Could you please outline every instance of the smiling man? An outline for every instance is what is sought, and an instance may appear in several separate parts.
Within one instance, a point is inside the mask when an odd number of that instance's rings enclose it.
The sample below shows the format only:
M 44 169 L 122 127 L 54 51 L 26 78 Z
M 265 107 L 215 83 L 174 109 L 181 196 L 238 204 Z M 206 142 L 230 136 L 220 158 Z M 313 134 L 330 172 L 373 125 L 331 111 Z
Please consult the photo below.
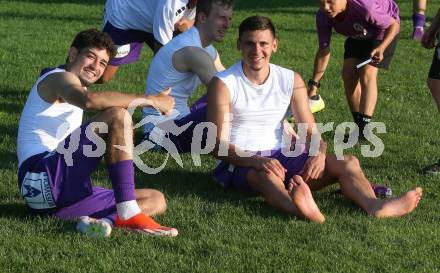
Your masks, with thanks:
M 165 136 L 165 132 L 159 128 L 160 124 L 171 120 L 180 126 L 193 122 L 185 131 L 177 135 L 169 135 L 170 140 L 176 145 L 178 152 L 188 152 L 191 147 L 192 133 L 195 126 L 206 119 L 206 101 L 204 97 L 189 108 L 188 100 L 191 95 L 202 82 L 205 86 L 218 71 L 224 70 L 218 53 L 211 43 L 222 41 L 231 24 L 233 4 L 233 0 L 206 0 L 197 2 L 195 26 L 172 40 L 158 51 L 151 64 L 147 79 L 146 95 L 153 95 L 171 86 L 171 96 L 175 99 L 176 103 L 174 110 L 170 117 L 165 117 L 153 109 L 144 108 L 144 116 L 148 116 L 152 122 L 144 125 L 144 138 L 149 140 L 161 146 Z
M 238 47 L 242 54 L 242 60 L 214 77 L 208 88 L 208 120 L 217 126 L 217 144 L 213 154 L 222 161 L 215 170 L 215 178 L 223 187 L 261 194 L 269 204 L 288 213 L 302 217 L 316 223 L 322 223 L 326 220 L 314 200 L 311 191 L 320 189 L 328 185 L 339 182 L 343 194 L 369 214 L 378 217 L 392 217 L 403 216 L 415 209 L 422 195 L 422 189 L 418 187 L 396 198 L 384 200 L 377 199 L 373 190 L 364 174 L 356 157 L 346 155 L 342 161 L 333 156 L 327 156 L 325 142 L 321 139 L 314 155 L 311 139 L 313 132 L 317 132 L 316 125 L 308 104 L 307 91 L 301 76 L 293 71 L 270 63 L 271 55 L 277 51 L 278 45 L 273 24 L 267 17 L 253 16 L 244 20 L 239 27 Z M 283 140 L 283 120 L 289 107 L 299 125 L 307 125 L 307 137 L 303 146 Z M 294 145 L 296 150 L 291 151 Z
M 90 92 L 87 88 L 101 77 L 109 61 L 115 54 L 113 42 L 107 34 L 95 29 L 90 29 L 79 33 L 75 38 L 68 53 L 65 69 L 57 68 L 44 73 L 35 83 L 29 95 L 20 119 L 17 142 L 17 153 L 19 161 L 18 179 L 21 195 L 33 213 L 53 215 L 66 220 L 80 218 L 78 225 L 80 231 L 95 237 L 110 236 L 112 225 L 149 234 L 171 236 L 177 235 L 177 230 L 159 225 L 149 216 L 166 211 L 166 200 L 161 192 L 150 189 L 135 189 L 133 160 L 132 125 L 126 110 L 133 100 L 139 100 L 141 107 L 153 107 L 165 114 L 174 107 L 174 100 L 167 93 L 159 93 L 153 96 L 126 94 L 112 91 L 100 92 Z M 92 186 L 90 176 L 97 168 L 104 157 L 113 190 Z M 88 122 L 82 124 L 83 110 L 91 110 L 100 112 Z

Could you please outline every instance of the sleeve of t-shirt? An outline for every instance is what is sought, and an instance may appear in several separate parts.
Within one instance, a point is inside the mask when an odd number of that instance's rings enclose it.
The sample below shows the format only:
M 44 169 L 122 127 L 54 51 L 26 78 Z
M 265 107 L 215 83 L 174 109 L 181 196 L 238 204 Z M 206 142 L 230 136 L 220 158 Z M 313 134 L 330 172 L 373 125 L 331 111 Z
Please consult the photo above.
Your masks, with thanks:
M 163 0 L 159 3 L 154 15 L 153 28 L 153 33 L 155 40 L 164 45 L 168 43 L 173 37 L 174 25 L 180 18 L 184 13 L 178 13 L 179 5 L 180 1 L 170 0 Z
M 209 45 L 209 46 L 205 48 L 206 51 L 214 62 L 217 57 L 218 53 L 214 46 L 213 45 Z
M 319 45 L 319 49 L 321 49 L 328 48 L 330 45 L 332 29 L 332 26 L 330 22 L 327 17 L 323 14 L 323 12 L 319 10 L 316 14 L 316 25 L 318 37 Z
M 368 23 L 380 29 L 384 29 L 384 30 L 389 28 L 392 22 L 392 16 L 388 14 L 384 7 L 380 4 L 383 1 L 372 1 L 372 5 L 368 7 L 364 7 L 367 9 L 367 14 L 366 19 Z

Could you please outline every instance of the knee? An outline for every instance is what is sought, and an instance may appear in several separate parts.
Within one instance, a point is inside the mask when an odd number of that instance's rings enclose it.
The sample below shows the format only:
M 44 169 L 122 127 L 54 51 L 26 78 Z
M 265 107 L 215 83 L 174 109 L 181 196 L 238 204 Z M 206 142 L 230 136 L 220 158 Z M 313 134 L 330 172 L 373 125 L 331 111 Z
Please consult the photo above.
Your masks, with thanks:
M 167 202 L 165 197 L 164 194 L 158 191 L 157 192 L 157 196 L 155 197 L 156 203 L 156 214 L 164 214 L 167 209 Z
M 355 72 L 353 68 L 347 68 L 347 66 L 343 66 L 342 70 L 341 71 L 341 76 L 344 82 L 349 82 L 354 81 L 352 80 L 356 78 L 356 76 Z
M 159 191 L 150 189 L 149 197 L 151 204 L 151 212 L 148 214 L 153 215 L 157 215 L 165 213 L 165 212 L 167 209 L 167 202 L 165 197 L 163 193 Z
M 360 164 L 359 160 L 356 156 L 350 155 L 346 155 L 344 161 L 344 169 L 347 171 L 358 171 L 360 168 Z
M 275 174 L 264 171 L 251 170 L 248 174 L 248 181 L 251 187 L 255 190 L 259 192 L 263 191 L 265 189 L 275 187 L 284 186 L 284 182 L 278 177 Z
M 360 76 L 360 80 L 361 84 L 367 85 L 371 84 L 375 84 L 377 80 L 377 69 L 378 68 L 367 65 L 362 72 Z
M 116 126 L 121 128 L 126 124 L 132 126 L 132 120 L 131 116 L 125 108 L 119 107 L 111 107 L 105 110 L 104 110 L 103 114 L 105 117 L 105 119 L 110 127 L 112 127 Z

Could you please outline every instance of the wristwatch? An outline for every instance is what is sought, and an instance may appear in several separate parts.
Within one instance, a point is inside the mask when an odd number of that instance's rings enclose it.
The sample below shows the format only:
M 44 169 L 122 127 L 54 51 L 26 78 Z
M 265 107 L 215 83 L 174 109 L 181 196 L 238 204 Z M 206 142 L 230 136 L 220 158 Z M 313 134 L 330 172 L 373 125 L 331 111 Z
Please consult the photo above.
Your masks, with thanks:
M 318 82 L 317 82 L 312 79 L 311 78 L 308 82 L 308 85 L 309 87 L 314 86 L 317 88 L 320 88 L 321 84 Z

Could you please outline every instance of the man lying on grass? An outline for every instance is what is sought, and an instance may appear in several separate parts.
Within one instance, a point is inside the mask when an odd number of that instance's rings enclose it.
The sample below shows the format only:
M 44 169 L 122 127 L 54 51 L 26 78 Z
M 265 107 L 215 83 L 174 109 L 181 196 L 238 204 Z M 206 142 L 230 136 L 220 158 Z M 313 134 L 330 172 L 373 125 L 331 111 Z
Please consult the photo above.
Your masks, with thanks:
M 31 210 L 36 213 L 53 215 L 66 220 L 81 217 L 77 227 L 81 231 L 93 236 L 110 236 L 112 225 L 154 235 L 177 236 L 177 229 L 161 226 L 148 216 L 163 213 L 166 209 L 166 202 L 162 192 L 150 189 L 135 189 L 134 179 L 132 130 L 131 119 L 127 122 L 127 108 L 131 102 L 137 99 L 142 107 L 154 107 L 164 114 L 174 107 L 174 100 L 166 93 L 160 93 L 155 96 L 125 94 L 111 91 L 97 93 L 88 91 L 87 87 L 97 81 L 102 75 L 109 61 L 115 54 L 113 42 L 107 34 L 94 29 L 90 29 L 79 33 L 75 38 L 68 53 L 68 57 L 64 69 L 56 68 L 45 73 L 37 80 L 30 93 L 20 119 L 17 142 L 17 153 L 19 161 L 18 179 L 21 195 Z M 92 186 L 90 176 L 97 168 L 102 158 L 105 159 L 113 190 Z M 82 123 L 83 110 L 94 110 L 100 112 L 86 123 Z
M 307 90 L 300 75 L 292 71 L 270 63 L 270 57 L 277 49 L 277 41 L 274 27 L 269 18 L 254 16 L 246 19 L 240 24 L 237 45 L 242 54 L 242 60 L 223 72 L 218 73 L 211 82 L 208 91 L 208 120 L 217 126 L 217 141 L 214 155 L 223 161 L 216 168 L 214 175 L 217 181 L 227 188 L 233 187 L 239 190 L 255 192 L 262 195 L 268 203 L 282 210 L 317 223 L 322 223 L 326 220 L 312 197 L 311 190 L 317 190 L 334 183 L 339 182 L 343 194 L 371 215 L 378 217 L 398 217 L 409 213 L 417 207 L 422 195 L 422 189 L 418 187 L 396 198 L 382 200 L 377 198 L 369 182 L 363 173 L 357 158 L 353 156 L 344 156 L 343 160 L 339 160 L 334 156 L 326 156 L 326 143 L 321 139 L 317 155 L 311 156 L 306 148 L 310 146 L 312 132 L 316 125 L 308 104 Z M 307 140 L 302 152 L 297 156 L 285 156 L 282 147 L 282 122 L 289 105 L 296 121 L 307 125 Z

